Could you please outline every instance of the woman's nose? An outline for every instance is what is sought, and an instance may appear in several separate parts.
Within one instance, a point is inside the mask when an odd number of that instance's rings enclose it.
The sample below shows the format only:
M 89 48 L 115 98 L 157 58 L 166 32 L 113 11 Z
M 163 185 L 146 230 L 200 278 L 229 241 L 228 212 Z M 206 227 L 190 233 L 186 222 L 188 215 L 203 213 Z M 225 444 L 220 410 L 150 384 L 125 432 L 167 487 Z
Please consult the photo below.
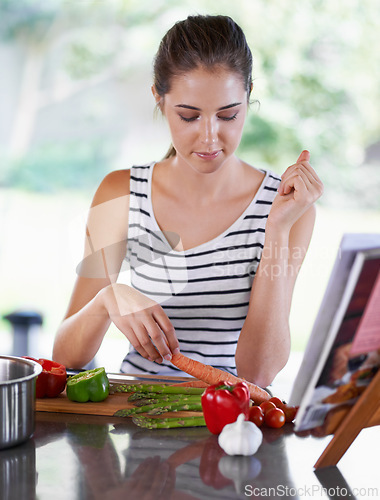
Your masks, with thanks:
M 216 121 L 212 119 L 204 119 L 201 125 L 201 132 L 200 130 L 201 138 L 201 142 L 204 144 L 212 144 L 216 142 L 217 142 L 217 138 L 218 134 L 217 125 Z

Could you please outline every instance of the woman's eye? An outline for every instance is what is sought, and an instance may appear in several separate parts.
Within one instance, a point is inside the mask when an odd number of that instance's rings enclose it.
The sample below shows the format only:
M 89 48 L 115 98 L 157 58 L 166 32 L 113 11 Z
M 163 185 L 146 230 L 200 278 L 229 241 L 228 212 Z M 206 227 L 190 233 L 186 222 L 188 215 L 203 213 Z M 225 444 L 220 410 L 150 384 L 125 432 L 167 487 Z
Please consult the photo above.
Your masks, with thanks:
M 235 114 L 227 116 L 218 116 L 218 118 L 224 121 L 231 121 L 237 118 L 237 113 L 235 113 Z
M 186 116 L 181 114 L 179 114 L 180 119 L 186 122 L 191 122 L 196 121 L 199 117 L 199 115 L 190 116 Z M 235 119 L 236 119 L 238 113 L 237 112 L 235 113 L 236 114 L 224 116 L 226 115 L 221 115 L 217 116 L 217 118 L 223 121 L 231 121 Z
M 189 117 L 179 114 L 181 120 L 188 122 L 192 122 L 194 121 L 199 117 L 197 116 L 191 116 Z

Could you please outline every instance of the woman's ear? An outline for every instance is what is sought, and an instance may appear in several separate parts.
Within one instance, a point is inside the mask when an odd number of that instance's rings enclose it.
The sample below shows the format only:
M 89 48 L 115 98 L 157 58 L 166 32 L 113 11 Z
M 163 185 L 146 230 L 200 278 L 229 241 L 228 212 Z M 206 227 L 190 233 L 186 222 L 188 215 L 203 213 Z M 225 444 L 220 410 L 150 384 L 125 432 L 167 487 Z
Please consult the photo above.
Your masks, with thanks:
M 162 111 L 163 111 L 162 106 L 162 99 L 160 95 L 158 93 L 154 84 L 151 86 L 151 90 L 154 98 L 156 102 L 157 107 Z

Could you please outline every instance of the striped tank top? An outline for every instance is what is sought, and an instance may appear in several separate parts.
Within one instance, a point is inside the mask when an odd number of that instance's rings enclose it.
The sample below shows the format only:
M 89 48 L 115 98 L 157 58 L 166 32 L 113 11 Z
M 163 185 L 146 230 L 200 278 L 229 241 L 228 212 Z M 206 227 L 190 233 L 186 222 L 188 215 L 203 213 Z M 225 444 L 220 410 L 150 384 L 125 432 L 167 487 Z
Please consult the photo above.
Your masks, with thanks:
M 266 221 L 280 182 L 279 176 L 269 171 L 263 171 L 265 176 L 256 194 L 244 212 L 228 229 L 215 238 L 194 248 L 183 251 L 174 251 L 156 221 L 152 206 L 151 192 L 154 163 L 148 165 L 131 167 L 128 241 L 126 257 L 128 280 L 121 272 L 118 282 L 126 282 L 161 305 L 173 325 L 182 353 L 191 358 L 236 374 L 235 355 L 238 338 L 247 314 L 252 283 L 260 260 L 264 242 Z M 137 373 L 185 375 L 165 359 L 161 365 L 144 358 L 132 346 L 122 363 L 121 372 Z

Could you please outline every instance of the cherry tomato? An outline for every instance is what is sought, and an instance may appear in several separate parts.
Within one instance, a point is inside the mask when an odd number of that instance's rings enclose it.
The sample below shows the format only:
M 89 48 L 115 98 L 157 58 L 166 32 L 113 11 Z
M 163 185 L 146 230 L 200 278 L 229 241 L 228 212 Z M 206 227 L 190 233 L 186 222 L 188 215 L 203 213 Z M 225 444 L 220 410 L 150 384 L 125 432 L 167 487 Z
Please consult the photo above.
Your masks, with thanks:
M 294 419 L 298 410 L 298 406 L 294 406 L 288 405 L 276 397 L 272 397 L 269 401 L 275 403 L 276 407 L 284 411 L 286 422 L 293 422 Z
M 268 400 L 273 403 L 274 403 L 276 407 L 282 409 L 282 408 L 284 404 L 282 400 L 280 398 L 276 397 L 272 397 Z
M 249 413 L 249 420 L 254 423 L 257 427 L 259 427 L 263 424 L 264 420 L 264 413 L 260 406 L 251 406 Z
M 269 426 L 269 427 L 278 428 L 282 427 L 285 423 L 285 415 L 283 411 L 278 408 L 274 408 L 270 410 L 265 414 L 264 419 L 265 424 Z
M 291 423 L 295 418 L 299 407 L 297 406 L 293 406 L 285 405 L 284 408 L 282 408 L 284 412 L 286 420 L 286 422 Z
M 268 401 L 264 401 L 264 402 L 260 404 L 260 406 L 265 416 L 269 410 L 277 408 L 276 407 L 276 405 L 272 402 Z

